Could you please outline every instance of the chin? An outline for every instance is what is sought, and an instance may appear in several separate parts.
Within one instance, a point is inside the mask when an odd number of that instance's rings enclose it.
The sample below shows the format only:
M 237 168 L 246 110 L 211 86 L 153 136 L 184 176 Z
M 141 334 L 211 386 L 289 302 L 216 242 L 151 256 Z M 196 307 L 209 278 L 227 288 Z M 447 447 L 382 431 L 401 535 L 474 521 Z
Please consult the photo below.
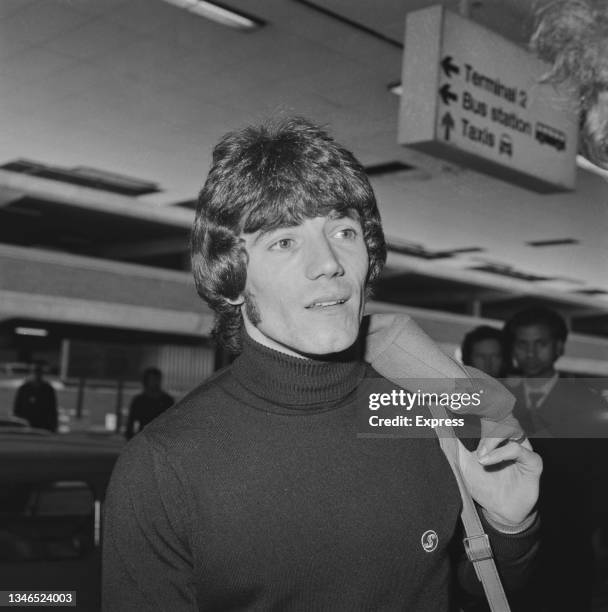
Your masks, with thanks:
M 351 333 L 330 334 L 325 337 L 320 337 L 315 343 L 305 343 L 312 345 L 308 348 L 311 350 L 302 351 L 312 355 L 325 355 L 343 352 L 351 347 L 356 341 L 358 334 L 358 329 Z

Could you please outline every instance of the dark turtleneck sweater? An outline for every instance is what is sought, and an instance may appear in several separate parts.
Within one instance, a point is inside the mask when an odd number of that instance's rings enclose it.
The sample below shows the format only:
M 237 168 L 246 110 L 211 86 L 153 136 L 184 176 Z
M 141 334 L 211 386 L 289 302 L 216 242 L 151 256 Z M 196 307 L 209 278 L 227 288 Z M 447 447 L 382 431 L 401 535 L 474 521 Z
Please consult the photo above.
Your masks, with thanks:
M 452 597 L 452 550 L 459 523 L 460 497 L 452 472 L 435 439 L 373 439 L 357 437 L 356 404 L 360 393 L 380 391 L 377 373 L 362 362 L 349 360 L 326 362 L 289 357 L 247 339 L 242 353 L 230 367 L 215 375 L 158 418 L 128 444 L 116 466 L 106 499 L 104 529 L 103 609 L 107 612 L 143 610 L 183 611 L 272 610 L 348 611 L 365 610 L 448 611 Z M 525 572 L 535 538 L 526 533 L 509 536 L 491 532 L 495 553 L 515 578 Z M 475 589 L 476 578 L 464 562 L 457 573 Z

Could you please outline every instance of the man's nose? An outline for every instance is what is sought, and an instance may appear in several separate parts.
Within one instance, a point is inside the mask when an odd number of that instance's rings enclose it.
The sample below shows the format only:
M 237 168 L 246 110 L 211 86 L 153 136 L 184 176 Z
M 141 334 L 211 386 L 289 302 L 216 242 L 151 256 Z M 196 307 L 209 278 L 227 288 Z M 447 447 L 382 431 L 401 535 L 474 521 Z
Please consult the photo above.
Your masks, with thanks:
M 344 274 L 344 270 L 333 247 L 327 237 L 324 236 L 312 242 L 308 259 L 306 272 L 309 279 L 315 279 L 324 276 L 329 277 L 340 276 Z

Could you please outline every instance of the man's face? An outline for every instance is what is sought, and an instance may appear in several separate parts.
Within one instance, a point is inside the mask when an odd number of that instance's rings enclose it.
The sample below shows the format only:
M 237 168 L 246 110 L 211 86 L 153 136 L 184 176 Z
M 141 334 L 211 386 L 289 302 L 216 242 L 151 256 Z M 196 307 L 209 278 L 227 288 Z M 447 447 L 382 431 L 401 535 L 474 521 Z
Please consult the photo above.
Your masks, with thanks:
M 563 353 L 563 342 L 554 338 L 549 328 L 544 325 L 530 325 L 518 328 L 515 332 L 513 348 L 513 357 L 526 377 L 533 378 L 538 377 L 542 378 L 554 376 L 554 363 Z
M 367 251 L 359 221 L 350 217 L 335 218 L 331 215 L 306 220 L 300 225 L 276 229 L 268 233 L 243 234 L 249 258 L 245 294 L 246 303 L 242 308 L 246 330 L 252 338 L 261 344 L 288 354 L 297 356 L 329 354 L 345 350 L 355 342 L 363 313 L 368 261 Z
M 146 392 L 151 393 L 157 393 L 161 388 L 161 379 L 158 375 L 154 374 L 149 374 L 144 381 L 144 388 Z
M 503 367 L 503 357 L 502 348 L 498 340 L 489 338 L 474 343 L 471 352 L 471 365 L 480 370 L 495 378 L 501 375 Z

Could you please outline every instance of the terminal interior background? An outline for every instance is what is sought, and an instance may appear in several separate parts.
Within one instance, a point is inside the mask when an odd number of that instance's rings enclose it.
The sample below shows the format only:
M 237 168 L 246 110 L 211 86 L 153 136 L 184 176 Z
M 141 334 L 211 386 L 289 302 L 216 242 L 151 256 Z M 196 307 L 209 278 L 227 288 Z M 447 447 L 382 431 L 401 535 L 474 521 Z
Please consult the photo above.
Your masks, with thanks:
M 580 161 L 575 191 L 541 194 L 397 144 L 397 128 L 405 14 L 436 3 L 426 0 L 227 0 L 223 4 L 253 17 L 253 29 L 229 28 L 183 7 L 187 2 L 155 0 L 3 0 L 0 4 L 0 78 L 2 83 L 0 155 L 0 417 L 11 415 L 14 394 L 34 359 L 43 359 L 60 403 L 60 432 L 110 432 L 122 426 L 131 396 L 139 390 L 142 368 L 157 365 L 164 373 L 164 387 L 178 398 L 225 362 L 211 341 L 212 314 L 196 294 L 189 268 L 188 240 L 197 196 L 209 169 L 212 147 L 225 132 L 275 115 L 303 115 L 323 125 L 360 160 L 368 171 L 379 203 L 389 249 L 388 262 L 368 312 L 402 311 L 410 314 L 449 354 L 456 356 L 464 333 L 483 322 L 498 327 L 515 311 L 532 304 L 551 306 L 565 316 L 573 333 L 557 369 L 572 375 L 597 379 L 600 388 L 608 387 L 608 174 Z M 442 3 L 525 48 L 532 32 L 535 3 L 528 0 L 446 1 Z
M 232 29 L 162 0 L 4 0 L 0 6 L 0 76 L 2 83 L 0 158 L 0 412 L 11 412 L 13 394 L 31 359 L 45 359 L 59 394 L 63 429 L 106 426 L 106 415 L 126 407 L 144 366 L 155 365 L 164 370 L 166 387 L 179 396 L 213 371 L 217 358 L 209 339 L 213 317 L 195 293 L 189 269 L 188 236 L 197 195 L 209 167 L 212 147 L 226 131 L 279 114 L 302 114 L 325 126 L 359 158 L 369 172 L 379 203 L 389 247 L 388 263 L 370 310 L 403 310 L 412 314 L 428 333 L 453 355 L 466 331 L 483 322 L 498 325 L 518 309 L 532 303 L 549 305 L 567 317 L 573 334 L 559 368 L 574 375 L 608 376 L 608 187 L 605 177 L 579 167 L 575 192 L 542 195 L 397 145 L 398 96 L 392 90 L 401 75 L 405 13 L 433 4 L 427 1 L 381 0 L 231 0 L 230 6 L 256 18 L 260 25 L 250 30 Z M 456 12 L 466 5 L 470 18 L 525 47 L 533 29 L 533 3 L 523 0 L 443 3 Z

